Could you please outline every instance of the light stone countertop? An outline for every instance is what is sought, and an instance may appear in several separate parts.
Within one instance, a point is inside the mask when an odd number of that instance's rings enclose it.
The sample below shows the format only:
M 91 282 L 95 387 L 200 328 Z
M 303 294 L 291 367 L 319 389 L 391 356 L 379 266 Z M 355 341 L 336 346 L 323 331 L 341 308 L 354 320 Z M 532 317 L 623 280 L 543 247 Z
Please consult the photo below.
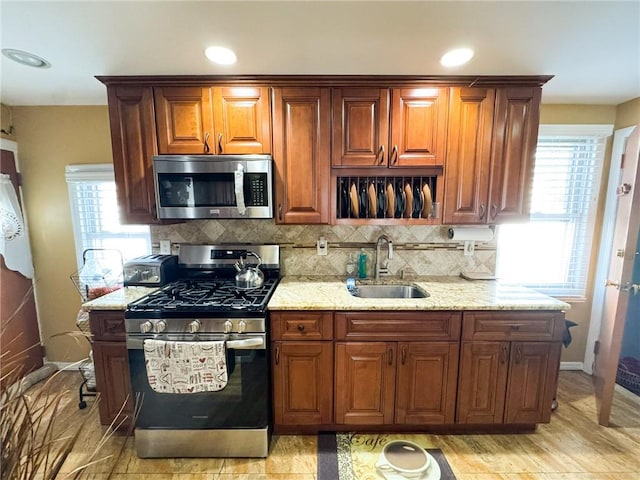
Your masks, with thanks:
M 128 304 L 158 289 L 158 287 L 148 287 L 129 286 L 120 289 L 95 299 L 87 302 L 82 305 L 82 309 L 85 311 L 98 310 L 125 310 Z
M 344 277 L 293 277 L 285 276 L 280 282 L 268 305 L 269 310 L 453 310 L 568 310 L 571 305 L 525 287 L 488 280 L 469 281 L 458 277 L 423 277 L 405 280 L 393 279 L 385 279 L 378 283 L 391 284 L 414 284 L 430 294 L 428 298 L 394 299 L 360 298 L 352 296 L 348 291 Z M 357 280 L 356 284 L 371 284 L 375 282 Z

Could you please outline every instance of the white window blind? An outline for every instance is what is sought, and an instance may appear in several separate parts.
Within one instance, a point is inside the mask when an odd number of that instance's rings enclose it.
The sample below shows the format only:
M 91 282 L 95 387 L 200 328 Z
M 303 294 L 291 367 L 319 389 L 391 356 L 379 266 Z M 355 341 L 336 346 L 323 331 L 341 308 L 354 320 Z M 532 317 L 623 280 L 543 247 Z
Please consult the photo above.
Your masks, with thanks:
M 498 232 L 497 276 L 505 280 L 527 285 L 549 295 L 568 297 L 581 297 L 585 295 L 593 235 L 594 225 L 606 138 L 612 131 L 612 126 L 600 125 L 573 126 L 569 125 L 541 125 L 536 152 L 530 222 L 523 224 L 501 225 Z
M 91 164 L 89 165 L 70 165 L 65 168 L 65 175 L 68 187 L 77 259 L 79 270 L 83 265 L 83 252 L 88 249 L 108 249 L 117 250 L 121 253 L 123 261 L 143 255 L 151 253 L 151 247 L 149 227 L 142 225 L 120 225 L 113 168 L 112 164 Z

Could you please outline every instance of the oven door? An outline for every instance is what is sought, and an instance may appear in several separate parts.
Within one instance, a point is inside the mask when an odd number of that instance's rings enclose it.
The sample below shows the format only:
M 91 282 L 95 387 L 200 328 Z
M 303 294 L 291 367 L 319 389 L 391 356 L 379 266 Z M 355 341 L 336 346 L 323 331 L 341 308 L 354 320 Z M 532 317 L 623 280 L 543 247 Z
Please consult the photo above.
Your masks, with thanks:
M 265 428 L 269 425 L 270 402 L 268 358 L 266 347 L 266 334 L 154 334 L 128 335 L 127 342 L 131 381 L 134 398 L 140 403 L 139 412 L 135 427 L 143 429 L 243 429 Z M 215 341 L 226 340 L 227 370 L 228 382 L 224 389 L 214 392 L 206 392 L 182 394 L 168 393 L 159 393 L 151 389 L 147 377 L 143 347 L 144 339 L 187 342 L 200 341 Z

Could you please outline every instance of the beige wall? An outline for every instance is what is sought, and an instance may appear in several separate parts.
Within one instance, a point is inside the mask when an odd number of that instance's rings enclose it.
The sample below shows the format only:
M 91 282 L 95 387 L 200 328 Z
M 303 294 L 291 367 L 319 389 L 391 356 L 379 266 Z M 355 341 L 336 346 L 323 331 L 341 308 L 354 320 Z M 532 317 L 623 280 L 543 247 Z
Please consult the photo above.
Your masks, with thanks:
M 38 312 L 47 358 L 53 361 L 71 361 L 81 359 L 88 351 L 88 343 L 84 340 L 79 342 L 69 336 L 53 337 L 57 334 L 76 330 L 75 319 L 81 303 L 81 298 L 69 276 L 77 270 L 75 251 L 67 188 L 64 173 L 65 166 L 69 164 L 112 162 L 107 106 L 79 107 L 13 107 L 13 121 L 18 148 L 19 162 L 23 177 L 23 191 L 33 254 Z
M 112 161 L 107 106 L 90 107 L 13 107 L 14 140 L 18 141 L 20 166 L 24 177 L 25 208 L 29 223 L 36 275 L 38 310 L 48 359 L 55 361 L 69 361 L 79 359 L 86 351 L 86 345 L 76 343 L 68 337 L 52 337 L 57 334 L 75 329 L 75 317 L 80 305 L 80 297 L 69 277 L 77 268 L 64 171 L 64 165 L 78 163 L 99 163 Z M 640 115 L 640 98 L 619 106 L 561 105 L 542 105 L 541 123 L 614 124 L 621 127 L 636 123 Z M 574 340 L 570 348 L 563 351 L 563 361 L 582 362 L 589 320 L 591 291 L 590 287 L 587 303 L 575 303 L 567 316 L 580 324 L 572 330 Z
M 616 111 L 615 129 L 619 129 L 635 125 L 640 125 L 640 97 L 637 98 L 624 103 L 617 106 Z

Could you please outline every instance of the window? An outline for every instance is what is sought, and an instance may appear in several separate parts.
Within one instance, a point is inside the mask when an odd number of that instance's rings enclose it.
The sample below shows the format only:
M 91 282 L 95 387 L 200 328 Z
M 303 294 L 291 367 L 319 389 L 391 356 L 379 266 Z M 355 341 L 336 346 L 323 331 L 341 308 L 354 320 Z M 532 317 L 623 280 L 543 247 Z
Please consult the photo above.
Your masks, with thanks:
M 115 252 L 105 256 L 108 262 L 116 262 L 120 263 L 139 256 L 151 253 L 151 247 L 149 227 L 141 225 L 121 225 L 119 221 L 113 166 L 109 164 L 94 164 L 90 165 L 70 165 L 66 167 L 65 174 L 68 186 L 77 259 L 79 270 L 84 265 L 83 254 L 87 249 L 102 249 L 117 250 L 121 253 L 122 258 Z M 113 265 L 114 271 L 122 271 L 122 265 Z
M 546 294 L 565 297 L 581 297 L 585 295 L 597 203 L 606 138 L 612 131 L 612 126 L 600 125 L 541 125 L 537 146 L 533 185 L 530 222 L 523 224 L 500 225 L 498 232 L 497 276 L 507 281 L 511 281 L 532 287 Z

